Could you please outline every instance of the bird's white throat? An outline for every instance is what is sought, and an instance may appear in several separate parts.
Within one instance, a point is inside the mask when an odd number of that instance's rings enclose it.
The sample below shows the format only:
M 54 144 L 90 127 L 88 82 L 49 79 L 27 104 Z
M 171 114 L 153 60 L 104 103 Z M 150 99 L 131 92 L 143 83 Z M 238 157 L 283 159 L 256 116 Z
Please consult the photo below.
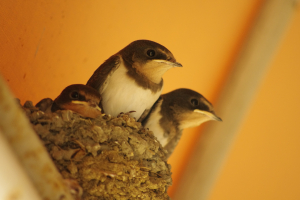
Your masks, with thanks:
M 169 69 L 173 67 L 168 61 L 163 62 L 159 60 L 152 60 L 142 65 L 136 62 L 133 64 L 136 69 L 154 83 L 158 84 L 160 83 L 165 72 L 169 70 Z

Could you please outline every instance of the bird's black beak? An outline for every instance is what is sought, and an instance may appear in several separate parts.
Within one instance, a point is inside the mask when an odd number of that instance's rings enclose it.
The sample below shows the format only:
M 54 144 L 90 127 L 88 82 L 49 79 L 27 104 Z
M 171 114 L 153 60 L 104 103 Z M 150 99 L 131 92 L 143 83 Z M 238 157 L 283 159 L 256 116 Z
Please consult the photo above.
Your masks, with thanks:
M 93 108 L 94 108 L 99 111 L 101 111 L 101 107 L 100 109 L 99 104 L 96 103 L 98 102 L 90 101 L 92 100 L 88 101 L 88 105 Z
M 154 59 L 156 60 L 151 60 L 159 63 L 163 63 L 169 66 L 174 67 L 182 67 L 182 64 L 179 63 L 173 60 L 168 60 Z
M 219 117 L 216 115 L 215 116 L 215 120 L 218 121 L 222 121 L 220 122 L 224 121 Z
M 173 66 L 174 64 L 174 67 L 183 67 L 182 64 L 178 63 L 179 62 L 174 62 Z
M 221 121 L 222 121 L 222 119 L 216 115 L 213 111 L 211 112 L 201 110 L 197 109 L 195 109 L 194 112 L 200 113 L 207 116 L 208 117 L 212 119 L 210 120 Z

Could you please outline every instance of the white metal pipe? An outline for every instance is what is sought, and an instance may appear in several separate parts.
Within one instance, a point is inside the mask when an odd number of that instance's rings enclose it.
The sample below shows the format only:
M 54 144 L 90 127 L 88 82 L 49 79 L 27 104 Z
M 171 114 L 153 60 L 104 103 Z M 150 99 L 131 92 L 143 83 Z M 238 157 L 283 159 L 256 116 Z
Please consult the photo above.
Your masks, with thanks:
M 39 200 L 41 199 L 29 178 L 20 164 L 17 159 L 9 145 L 8 141 L 0 130 L 0 156 L 1 160 L 0 169 L 0 199 L 8 199 L 29 200 L 27 199 L 34 200 Z
M 68 200 L 72 199 L 71 195 L 63 182 L 63 179 L 61 175 L 57 170 L 47 151 L 35 132 L 33 130 L 30 123 L 6 85 L 1 76 L 0 78 L 0 129 L 13 151 L 22 167 L 29 177 L 42 198 L 42 199 L 53 200 L 63 199 Z

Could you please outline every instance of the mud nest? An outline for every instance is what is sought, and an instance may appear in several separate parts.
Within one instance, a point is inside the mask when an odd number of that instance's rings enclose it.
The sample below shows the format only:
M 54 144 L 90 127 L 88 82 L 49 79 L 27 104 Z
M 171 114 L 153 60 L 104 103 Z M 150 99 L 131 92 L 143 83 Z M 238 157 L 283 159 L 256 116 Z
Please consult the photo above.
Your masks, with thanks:
M 167 192 L 167 188 L 172 184 L 170 166 L 166 161 L 165 157 L 166 153 L 151 131 L 144 129 L 141 124 L 128 116 L 128 114 L 121 114 L 116 118 L 109 115 L 101 116 L 95 119 L 85 118 L 69 110 L 64 110 L 53 113 L 45 113 L 33 106 L 31 102 L 27 101 L 23 107 L 34 129 L 44 143 L 57 168 L 65 179 L 75 179 L 83 189 L 82 199 L 89 200 L 124 200 L 131 199 L 160 200 L 169 199 Z

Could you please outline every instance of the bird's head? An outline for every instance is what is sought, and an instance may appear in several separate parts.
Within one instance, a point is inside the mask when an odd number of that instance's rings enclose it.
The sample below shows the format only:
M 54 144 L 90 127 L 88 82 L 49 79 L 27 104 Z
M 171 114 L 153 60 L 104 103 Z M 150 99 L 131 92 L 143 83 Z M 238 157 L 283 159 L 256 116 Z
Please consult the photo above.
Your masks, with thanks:
M 210 120 L 221 121 L 223 120 L 215 114 L 212 104 L 204 97 L 200 94 L 192 90 L 188 89 L 178 89 L 161 96 L 165 99 L 171 99 L 168 100 L 170 112 L 177 123 L 178 123 L 179 129 L 183 129 L 198 126 L 203 123 Z
M 148 40 L 138 40 L 133 42 L 120 51 L 119 54 L 121 54 L 124 61 L 128 63 L 140 73 L 146 77 L 151 81 L 155 83 L 160 83 L 163 74 L 169 69 L 175 67 L 182 67 L 181 63 L 176 62 L 176 60 L 172 53 L 165 47 L 155 42 Z
M 95 118 L 100 115 L 101 115 L 101 110 L 100 105 L 101 97 L 98 91 L 88 86 L 80 84 L 75 84 L 69 86 L 65 88 L 62 92 L 55 100 L 51 110 L 53 111 L 60 110 L 71 110 L 80 114 L 86 117 Z

